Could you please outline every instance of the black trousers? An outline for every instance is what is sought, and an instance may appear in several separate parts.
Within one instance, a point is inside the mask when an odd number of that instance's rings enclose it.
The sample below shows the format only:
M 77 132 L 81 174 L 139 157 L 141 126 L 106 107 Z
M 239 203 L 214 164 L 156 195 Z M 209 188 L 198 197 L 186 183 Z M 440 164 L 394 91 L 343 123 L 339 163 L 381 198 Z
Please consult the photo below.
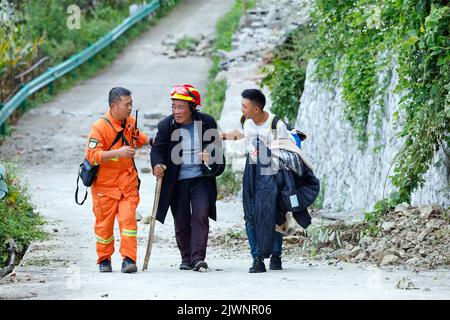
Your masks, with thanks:
M 177 181 L 174 190 L 175 194 L 171 209 L 174 218 L 176 239 L 178 247 L 180 251 L 183 264 L 194 264 L 199 261 L 204 261 L 206 256 L 206 251 L 209 229 L 209 215 L 208 184 L 206 178 L 199 177 Z

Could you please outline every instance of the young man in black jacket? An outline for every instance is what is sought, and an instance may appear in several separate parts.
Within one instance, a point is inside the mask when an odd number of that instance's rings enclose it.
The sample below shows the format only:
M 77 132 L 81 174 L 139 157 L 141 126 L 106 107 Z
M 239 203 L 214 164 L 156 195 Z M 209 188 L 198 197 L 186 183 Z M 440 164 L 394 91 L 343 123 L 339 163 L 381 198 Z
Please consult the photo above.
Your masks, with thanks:
M 209 227 L 209 218 L 216 220 L 216 207 L 217 191 L 215 177 L 221 174 L 224 170 L 225 166 L 221 143 L 216 122 L 211 116 L 198 112 L 196 108 L 201 102 L 200 93 L 190 85 L 173 86 L 171 91 L 172 107 L 172 115 L 165 118 L 158 124 L 158 131 L 150 154 L 153 173 L 156 177 L 163 177 L 160 200 L 156 219 L 163 224 L 169 205 L 174 218 L 176 239 L 181 255 L 180 270 L 191 270 L 198 271 L 202 268 L 209 268 L 205 261 Z
M 252 265 L 249 270 L 250 273 L 257 273 L 266 272 L 264 258 L 270 257 L 270 270 L 282 270 L 282 264 L 281 260 L 283 236 L 272 228 L 275 224 L 275 218 L 280 210 L 278 203 L 278 192 L 275 179 L 276 175 L 271 168 L 271 163 L 267 147 L 274 139 L 289 139 L 289 133 L 286 126 L 282 121 L 278 121 L 275 131 L 271 128 L 275 115 L 264 110 L 266 102 L 264 94 L 259 89 L 246 89 L 241 93 L 242 99 L 242 112 L 245 120 L 242 126 L 242 130 L 234 130 L 220 134 L 223 140 L 235 140 L 246 139 L 246 151 L 247 157 L 243 180 L 243 199 L 245 226 L 253 261 Z

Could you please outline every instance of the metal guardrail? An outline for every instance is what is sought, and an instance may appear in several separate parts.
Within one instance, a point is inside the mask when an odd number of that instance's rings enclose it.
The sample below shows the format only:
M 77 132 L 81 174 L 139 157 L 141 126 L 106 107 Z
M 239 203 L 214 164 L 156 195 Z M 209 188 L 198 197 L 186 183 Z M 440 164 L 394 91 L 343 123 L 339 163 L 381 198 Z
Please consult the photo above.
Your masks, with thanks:
M 150 14 L 157 10 L 160 6 L 160 0 L 154 0 L 150 3 L 142 7 L 132 15 L 126 19 L 119 25 L 102 38 L 87 48 L 71 57 L 67 60 L 56 66 L 50 68 L 44 73 L 24 85 L 21 88 L 2 108 L 0 104 L 0 128 L 16 109 L 30 96 L 37 91 L 50 84 L 67 73 L 73 70 L 91 58 L 103 49 L 108 46 L 135 24 Z

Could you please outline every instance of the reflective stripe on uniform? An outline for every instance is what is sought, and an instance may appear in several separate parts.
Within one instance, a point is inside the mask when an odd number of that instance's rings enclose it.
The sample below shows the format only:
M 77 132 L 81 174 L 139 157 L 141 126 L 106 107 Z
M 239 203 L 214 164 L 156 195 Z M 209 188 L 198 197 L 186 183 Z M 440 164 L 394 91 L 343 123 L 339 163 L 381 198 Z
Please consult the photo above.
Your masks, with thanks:
M 122 235 L 124 236 L 135 237 L 137 236 L 137 230 L 133 230 L 123 229 L 122 231 Z
M 104 244 L 108 244 L 112 242 L 113 242 L 114 238 L 114 236 L 112 236 L 108 239 L 104 239 L 100 237 L 97 235 L 96 234 L 96 239 L 98 243 Z

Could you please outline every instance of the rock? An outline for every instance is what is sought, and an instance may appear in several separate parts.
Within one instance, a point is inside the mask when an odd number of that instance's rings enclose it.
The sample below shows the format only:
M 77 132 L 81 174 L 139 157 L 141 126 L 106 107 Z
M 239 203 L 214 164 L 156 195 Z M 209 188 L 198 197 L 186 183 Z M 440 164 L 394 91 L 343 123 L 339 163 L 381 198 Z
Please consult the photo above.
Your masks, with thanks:
M 418 235 L 417 239 L 419 242 L 423 242 L 425 238 L 426 238 L 429 233 L 425 232 L 427 231 L 423 231 Z
M 400 247 L 404 250 L 407 250 L 415 246 L 410 242 L 405 240 L 402 240 L 401 245 Z
M 252 37 L 254 34 L 254 30 L 250 28 L 244 28 L 240 31 L 244 34 L 249 35 L 247 36 Z
M 255 29 L 262 28 L 264 27 L 264 23 L 260 21 L 255 21 L 251 23 L 251 28 Z
M 408 231 L 405 238 L 410 241 L 412 241 L 416 240 L 416 234 L 414 232 L 410 231 Z
M 395 212 L 403 212 L 408 211 L 410 207 L 409 208 L 409 204 L 405 203 L 401 203 L 401 204 L 396 205 L 394 211 Z
M 168 34 L 166 38 L 162 41 L 162 44 L 166 46 L 175 46 L 177 44 L 177 40 L 175 36 L 176 35 L 170 34 Z
M 380 263 L 381 266 L 384 266 L 396 264 L 399 262 L 399 257 L 395 256 L 397 255 L 390 254 L 389 255 L 385 255 L 382 259 Z
M 383 231 L 389 231 L 395 228 L 395 222 L 387 221 L 389 222 L 386 222 L 382 223 L 381 227 Z
M 350 254 L 349 250 L 345 249 L 339 249 L 335 254 L 335 258 L 340 259 L 338 260 L 348 261 L 350 258 Z
M 288 236 L 284 237 L 284 241 L 291 244 L 294 244 L 299 242 L 299 238 L 300 238 L 299 236 L 295 236 L 291 235 L 292 236 Z
M 433 219 L 426 223 L 426 228 L 429 229 L 433 230 L 438 229 L 443 225 L 446 223 L 442 220 L 438 219 Z
M 412 265 L 416 265 L 420 260 L 418 257 L 414 257 L 406 261 L 406 264 Z
M 141 168 L 141 173 L 145 173 L 143 174 L 147 173 L 151 173 L 152 171 L 152 169 L 148 167 L 144 168 Z
M 151 216 L 145 216 L 142 221 L 143 224 L 150 224 L 151 220 Z
M 355 258 L 355 260 L 359 260 L 358 261 L 366 259 L 367 256 L 365 252 L 362 252 L 358 254 Z
M 438 205 L 433 205 L 432 207 L 433 209 L 433 213 L 431 214 L 437 217 L 442 217 L 444 213 L 444 208 Z
M 412 281 L 408 278 L 404 276 L 402 276 L 398 281 L 395 286 L 395 288 L 399 289 L 408 290 L 413 289 L 417 289 Z
M 56 232 L 54 233 L 58 232 L 58 229 L 57 228 L 53 228 L 53 232 Z
M 361 253 L 361 248 L 359 246 L 355 246 L 350 252 L 350 254 L 349 252 L 350 257 L 354 258 L 355 257 Z
M 423 206 L 419 208 L 420 213 L 419 217 L 423 219 L 429 219 L 433 211 L 433 210 L 432 206 Z
M 199 52 L 204 51 L 210 47 L 210 43 L 206 41 L 203 41 L 197 46 L 196 51 Z
M 163 118 L 164 116 L 163 114 L 159 113 L 144 113 L 144 119 L 154 120 L 156 119 L 158 120 Z
M 179 51 L 177 54 L 178 57 L 183 57 L 181 58 L 187 57 L 188 53 L 188 51 L 186 50 L 181 50 L 183 51 Z
M 404 258 L 406 256 L 406 252 L 404 250 L 398 249 L 394 251 L 394 254 L 399 257 L 402 258 Z

